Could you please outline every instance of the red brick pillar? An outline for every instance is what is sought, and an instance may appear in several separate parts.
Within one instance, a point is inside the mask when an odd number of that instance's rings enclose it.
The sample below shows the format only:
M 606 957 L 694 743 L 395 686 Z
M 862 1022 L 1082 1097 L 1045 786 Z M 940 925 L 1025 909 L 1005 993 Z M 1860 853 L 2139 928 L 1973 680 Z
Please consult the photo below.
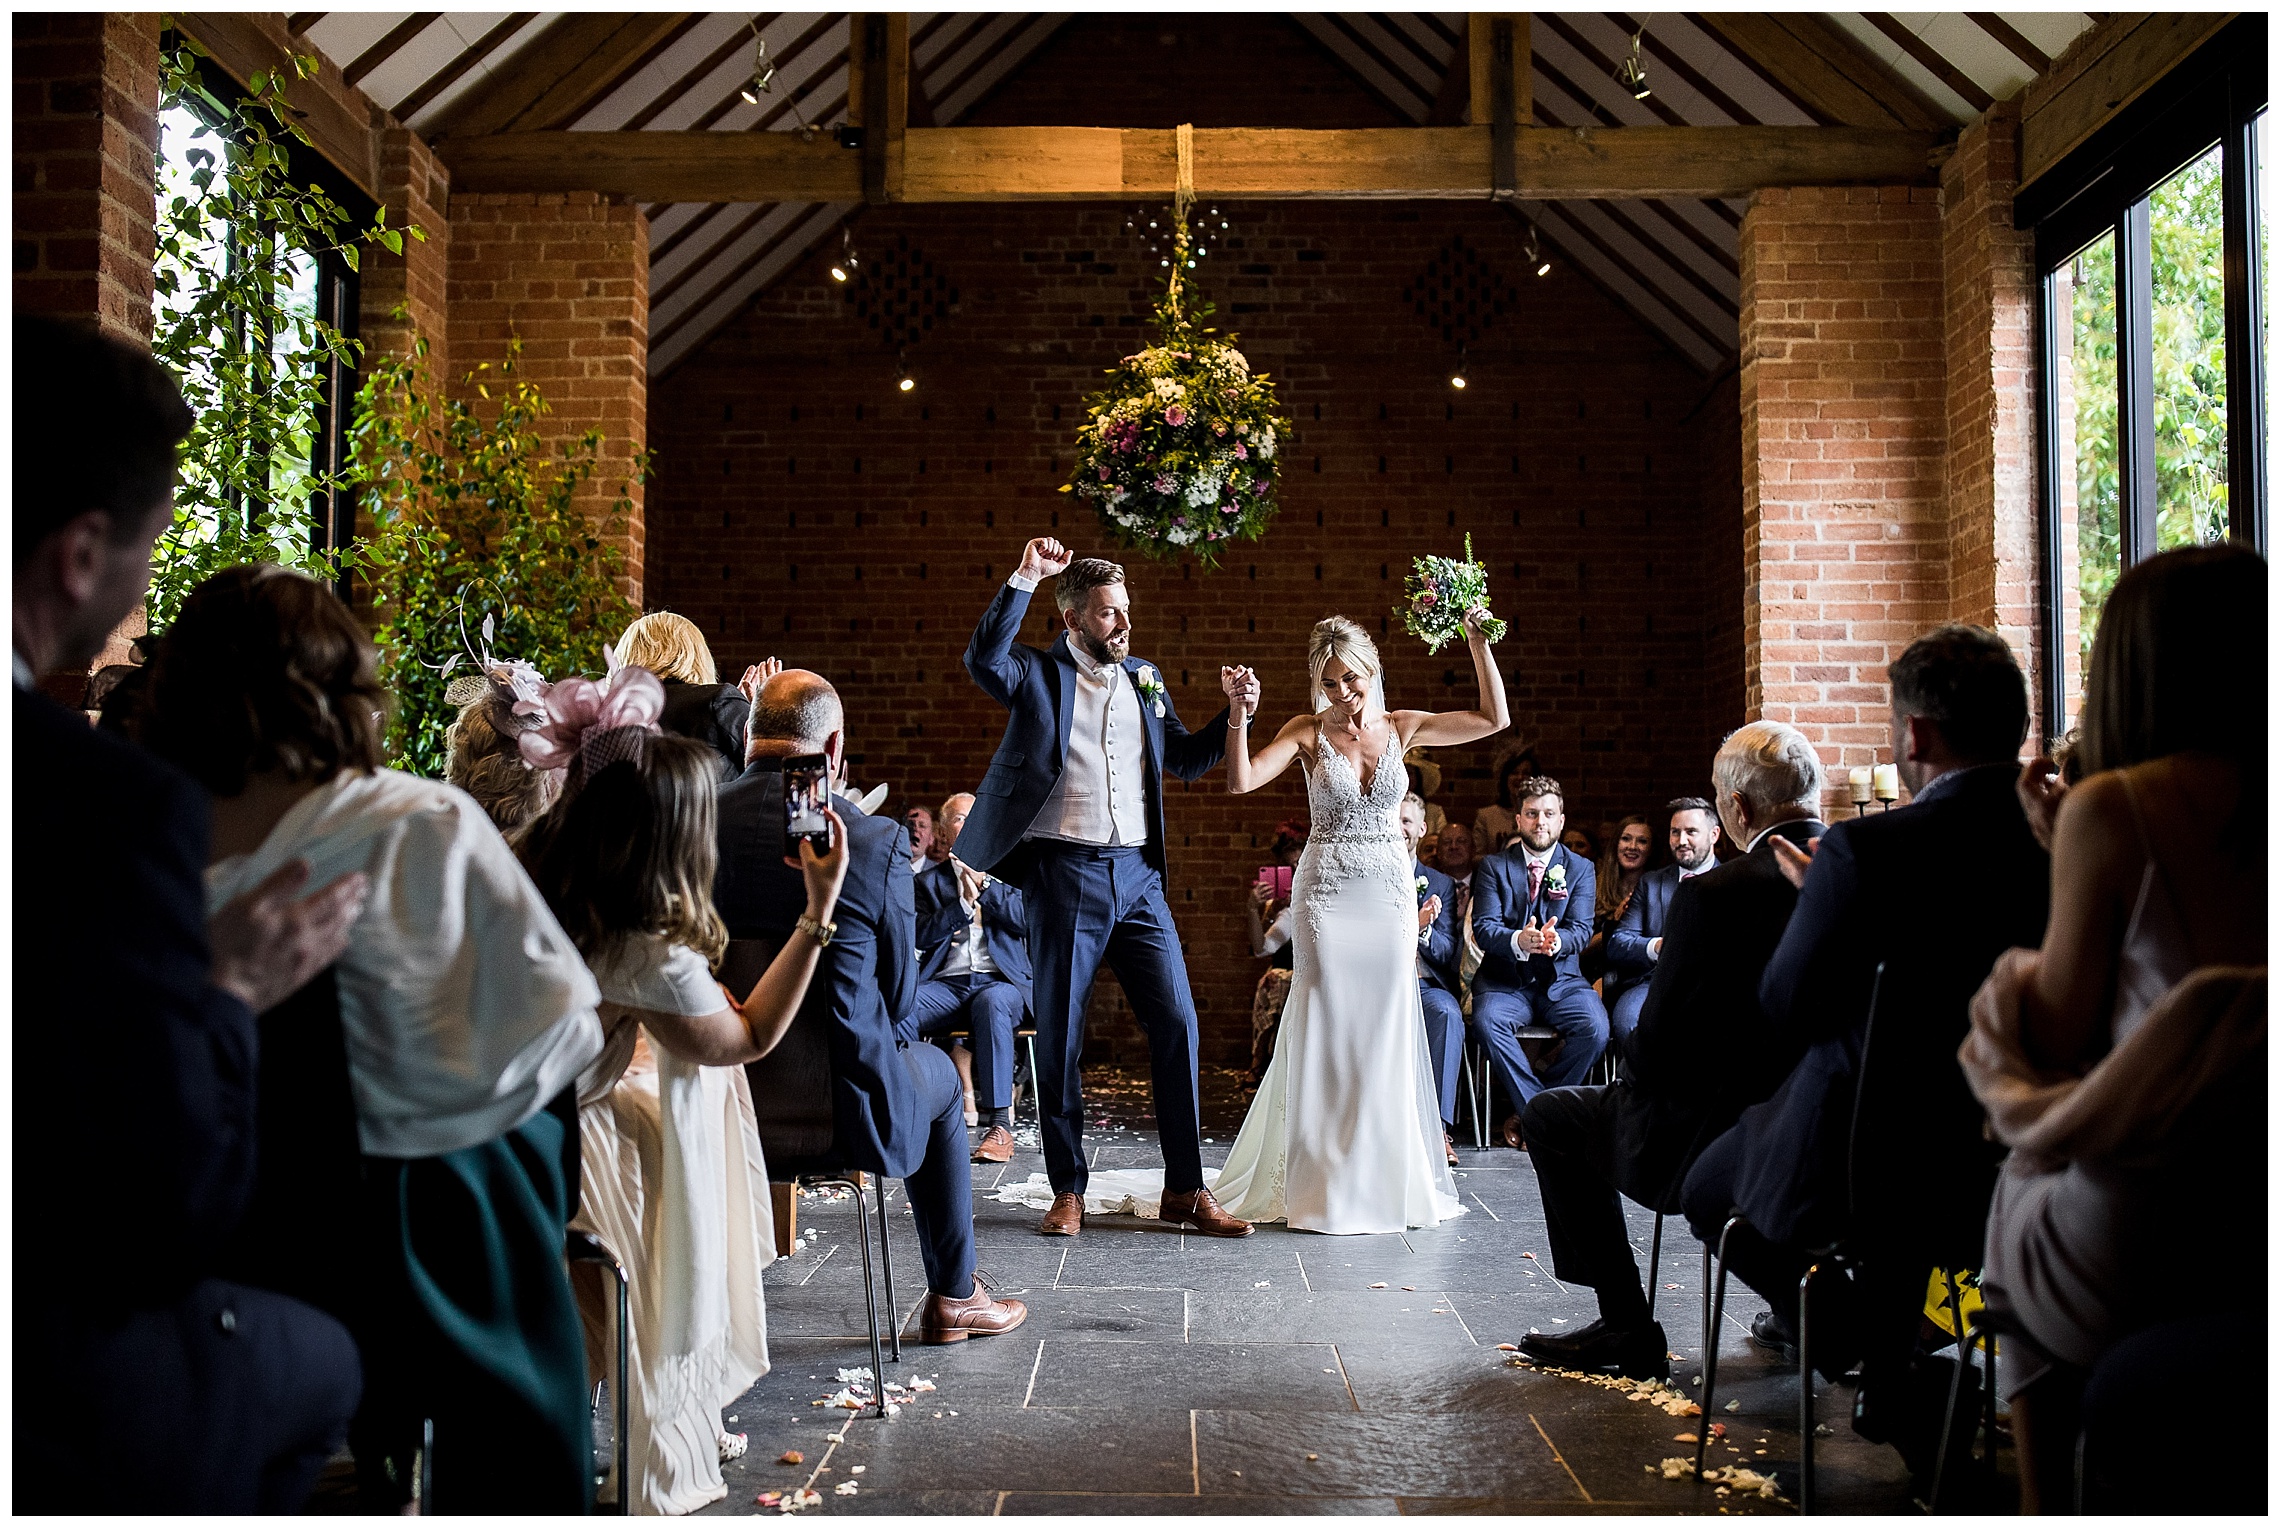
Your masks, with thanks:
M 1796 724 L 1813 740 L 1840 801 L 1847 767 L 1889 761 L 1888 663 L 1919 633 L 1947 617 L 1949 605 L 1941 217 L 1938 192 L 1928 188 L 1778 188 L 1760 192 L 1743 220 L 1740 242 L 1745 595 L 1744 644 L 1748 715 Z
M 2035 278 L 2032 235 L 2012 227 L 2012 204 L 2018 176 L 2019 110 L 2015 102 L 1999 103 L 1963 132 L 1941 176 L 1947 367 L 1947 480 L 1952 618 L 1992 627 L 2003 635 L 2028 673 L 2040 716 L 2041 675 L 2034 348 Z
M 513 339 L 521 340 L 521 373 L 543 389 L 563 440 L 598 427 L 606 438 L 601 467 L 588 491 L 592 509 L 602 511 L 631 474 L 634 455 L 647 439 L 648 229 L 639 207 L 590 193 L 457 195 L 450 200 L 451 248 L 448 289 L 452 385 L 479 364 L 503 362 Z M 633 512 L 625 541 L 628 594 L 638 604 L 642 597 L 644 540 L 643 490 L 632 484 Z
M 449 374 L 447 285 L 451 247 L 449 172 L 417 134 L 396 126 L 376 134 L 378 188 L 391 228 L 419 227 L 425 240 L 406 238 L 401 257 L 374 246 L 364 252 L 360 288 L 360 332 L 369 353 L 407 355 L 416 336 L 428 339 L 430 368 L 438 378 Z
M 160 18 L 156 13 L 18 13 L 13 17 L 15 84 L 13 171 L 15 311 L 92 318 L 106 332 L 147 345 L 151 337 Z

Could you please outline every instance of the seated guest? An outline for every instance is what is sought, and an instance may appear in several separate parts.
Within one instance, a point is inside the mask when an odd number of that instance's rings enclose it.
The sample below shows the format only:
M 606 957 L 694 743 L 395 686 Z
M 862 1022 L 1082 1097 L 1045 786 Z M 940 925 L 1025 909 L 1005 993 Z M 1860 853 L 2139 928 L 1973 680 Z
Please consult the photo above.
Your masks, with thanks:
M 1802 845 L 1819 833 L 1820 763 L 1807 739 L 1787 724 L 1758 721 L 1729 735 L 1712 764 L 1719 803 L 1737 841 L 1753 845 L 1751 853 L 1713 869 L 1707 855 L 1712 836 L 1688 824 L 1689 852 L 1699 852 L 1700 876 L 1648 880 L 1642 891 L 1659 890 L 1667 907 L 1667 955 L 1655 964 L 1636 1026 L 1615 1042 L 1626 1064 L 1611 1086 L 1558 1088 L 1537 1095 L 1522 1120 L 1543 1200 L 1556 1277 L 1595 1289 L 1601 1317 L 1573 1334 L 1529 1334 L 1521 1351 L 1542 1363 L 1649 1379 L 1667 1375 L 1666 1334 L 1652 1319 L 1628 1238 L 1619 1195 L 1662 1212 L 1677 1209 L 1680 1188 L 1698 1153 L 1785 1079 L 1801 1050 L 1794 1037 L 1770 1024 L 1761 1011 L 1757 989 L 1798 897 L 1776 857 L 1776 839 Z M 1690 799 L 1676 804 L 1675 818 L 1707 814 L 1709 804 Z
M 1458 1165 L 1453 1133 L 1464 1047 L 1464 1028 L 1458 971 L 1462 935 L 1456 919 L 1452 883 L 1446 875 L 1417 859 L 1417 847 L 1424 834 L 1424 802 L 1412 792 L 1403 798 L 1399 820 L 1413 857 L 1413 873 L 1418 883 L 1419 923 L 1418 978 L 1429 1060 L 1435 1080 L 1447 1159 L 1451 1166 Z
M 1454 964 L 1458 978 L 1457 993 L 1463 1011 L 1469 1015 L 1472 1008 L 1472 984 L 1482 958 L 1473 927 L 1474 881 L 1478 858 L 1474 831 L 1463 823 L 1450 823 L 1440 834 L 1430 863 L 1450 879 L 1449 906 L 1457 947 Z
M 915 1002 L 917 934 L 909 848 L 903 828 L 891 821 L 859 816 L 842 797 L 831 802 L 846 823 L 849 865 L 835 923 L 809 928 L 826 942 L 821 971 L 802 1008 L 829 1024 L 836 1156 L 858 1168 L 904 1179 L 930 1290 L 919 1317 L 922 1341 L 938 1343 L 1010 1331 L 1027 1316 L 1021 1301 L 995 1299 L 974 1274 L 970 1158 L 955 1068 L 936 1047 L 918 1043 Z M 846 730 L 839 696 L 829 682 L 809 671 L 786 670 L 764 685 L 752 708 L 746 772 L 720 792 L 715 903 L 731 937 L 786 942 L 802 927 L 807 896 L 801 873 L 785 865 L 782 762 L 791 755 L 824 754 L 836 775 Z
M 1563 829 L 1559 842 L 1582 858 L 1593 863 L 1596 869 L 1600 854 L 1596 838 L 1590 830 L 1580 825 L 1571 825 Z
M 695 624 L 676 614 L 661 611 L 644 615 L 628 626 L 613 651 L 617 665 L 643 667 L 658 678 L 665 687 L 665 709 L 658 722 L 665 732 L 690 737 L 709 746 L 720 756 L 720 779 L 734 779 L 739 772 L 745 721 L 749 706 L 748 687 L 721 682 L 705 636 Z M 781 666 L 772 659 L 760 666 L 761 678 Z
M 2230 1318 L 2239 1351 L 2261 1351 L 2264 1304 L 2266 859 L 2266 565 L 2252 551 L 2232 545 L 2173 550 L 2132 567 L 2115 585 L 2094 640 L 2077 753 L 2083 778 L 2069 789 L 2049 759 L 2031 764 L 2020 782 L 2032 825 L 2051 845 L 2052 912 L 2040 950 L 2007 954 L 1976 1001 L 1964 1068 L 2011 1155 L 1998 1181 L 1987 1233 L 1986 1300 L 2005 1328 L 2002 1373 L 2019 1439 L 2023 1510 L 2067 1511 L 2084 1384 L 2091 1370 L 2130 1334 L 2178 1315 L 2169 1262 L 2146 1249 L 2202 1246 L 2212 1225 L 2239 1227 L 2245 1234 L 2223 1279 L 2195 1281 L 2191 1315 Z M 2205 1386 L 2221 1385 L 2231 1359 L 2199 1365 Z
M 447 700 L 460 708 L 458 717 L 447 730 L 447 780 L 477 800 L 500 830 L 511 837 L 544 812 L 559 793 L 563 771 L 535 769 L 523 755 L 519 739 L 544 723 L 543 679 L 529 664 L 495 663 L 488 673 L 455 678 L 447 692 Z
M 1824 1278 L 1830 1308 L 1813 1316 L 1831 1379 L 1859 1358 L 1866 1364 L 1856 1422 L 1865 1437 L 1898 1443 L 1914 1468 L 1926 1470 L 1948 1384 L 1908 1355 L 1923 1307 L 1928 1266 L 1910 1266 L 1929 1216 L 1962 1214 L 1991 1177 L 1977 1109 L 1953 1060 L 1968 1027 L 1967 1003 L 2004 948 L 2040 943 L 2049 895 L 2049 858 L 2035 842 L 2013 787 L 2027 721 L 2026 683 L 2003 639 L 1985 628 L 1948 624 L 1914 641 L 1890 667 L 1893 746 L 1910 805 L 1831 825 L 1813 856 L 1777 847 L 1803 886 L 1796 909 L 1759 987 L 1768 1023 L 1807 1047 L 1792 1075 L 1704 1152 L 1687 1178 L 1683 1206 L 1696 1236 L 1714 1243 L 1732 1214 L 1747 1217 L 1728 1240 L 1730 1268 L 1773 1307 L 1758 1334 L 1777 1349 L 1791 1342 L 1807 1250 L 1857 1235 L 1868 1248 L 1856 1283 Z M 1872 1141 L 1856 1161 L 1851 1128 L 1858 1062 L 1873 993 L 1880 999 L 1875 1064 L 1919 1092 L 1904 1143 Z M 1880 1181 L 1880 1201 L 1854 1221 L 1850 1182 L 1862 1171 Z
M 924 872 L 940 862 L 933 854 L 935 836 L 935 824 L 932 811 L 923 805 L 910 807 L 902 818 L 908 834 L 909 867 L 914 875 Z M 839 784 L 835 781 L 835 791 Z
M 1501 852 L 1513 839 L 1517 824 L 1515 791 L 1526 780 L 1540 773 L 1534 748 L 1515 745 L 1500 753 L 1492 769 L 1495 786 L 1495 800 L 1477 811 L 1470 825 L 1476 852 L 1483 857 Z
M 1714 807 L 1699 797 L 1685 797 L 1669 802 L 1668 842 L 1673 863 L 1642 876 L 1607 944 L 1607 978 L 1601 994 L 1609 1010 L 1611 1034 L 1618 1038 L 1632 1032 L 1646 998 L 1648 983 L 1661 952 L 1663 933 L 1672 897 L 1680 883 L 1718 867 L 1715 850 L 1721 833 Z
M 720 1464 L 744 1452 L 744 1437 L 725 1432 L 721 1412 L 769 1369 L 762 1271 L 776 1257 L 770 1190 L 744 1065 L 775 1047 L 803 1000 L 822 948 L 809 934 L 788 940 L 749 994 L 729 995 L 711 974 L 727 940 L 710 895 L 717 855 L 714 758 L 706 745 L 626 721 L 607 704 L 589 710 L 565 704 L 536 734 L 540 756 L 574 770 L 584 757 L 609 758 L 531 828 L 520 857 L 599 983 L 606 1050 L 580 1079 L 581 1199 L 578 1221 L 617 1254 L 629 1273 L 628 1428 L 632 1483 L 617 1485 L 623 1511 L 646 1515 L 689 1513 L 726 1496 Z M 847 861 L 841 823 L 828 856 L 799 845 L 808 917 L 817 928 L 831 923 Z M 580 1305 L 597 1374 L 610 1347 L 616 1300 L 596 1281 L 580 1281 Z M 621 669 L 613 696 L 657 684 L 643 669 Z M 550 688 L 548 700 L 560 702 L 590 682 L 576 678 Z
M 434 1452 L 436 1509 L 583 1511 L 591 1494 L 590 1432 L 579 1327 L 562 1257 L 577 1171 L 574 1082 L 602 1049 L 593 979 L 488 816 L 452 786 L 379 767 L 381 691 L 375 649 L 347 608 L 317 580 L 276 567 L 236 566 L 194 590 L 160 645 L 151 680 L 150 746 L 204 783 L 215 798 L 209 901 L 217 903 L 299 857 L 323 876 L 365 870 L 373 895 L 332 975 L 263 1027 L 261 1172 L 236 1255 L 247 1275 L 326 1307 L 348 1323 L 362 1351 L 368 1387 L 351 1439 L 367 1491 L 382 1505 L 406 1498 L 425 1421 L 459 1446 Z
M 1516 787 L 1516 833 L 1510 848 L 1483 863 L 1473 904 L 1475 935 L 1482 954 L 1473 989 L 1470 1031 L 1488 1052 L 1490 1066 L 1518 1111 L 1545 1088 L 1573 1085 L 1587 1073 L 1606 1045 L 1609 1024 L 1599 998 L 1580 974 L 1579 955 L 1589 939 L 1596 877 L 1590 860 L 1560 843 L 1565 809 L 1559 782 L 1537 775 Z M 1556 1029 L 1559 1040 L 1541 1075 L 1523 1052 L 1517 1031 L 1530 1025 Z M 1518 1113 L 1506 1120 L 1501 1133 L 1508 1146 L 1522 1147 Z
M 223 1277 L 227 1249 L 257 1181 L 260 1058 L 255 1017 L 283 1004 L 336 958 L 364 904 L 365 877 L 351 873 L 303 898 L 315 878 L 305 862 L 283 864 L 209 916 L 202 881 L 210 846 L 210 804 L 192 779 L 35 690 L 36 674 L 85 667 L 146 592 L 152 545 L 170 522 L 177 445 L 193 424 L 171 375 L 142 351 L 77 326 L 22 316 L 14 320 L 13 699 L 15 1008 L 24 1037 L 15 1096 L 17 1267 L 13 1502 L 23 1513 L 272 1514 L 297 1512 L 344 1433 L 362 1385 L 354 1343 L 340 1323 L 307 1303 Z M 35 1264 L 37 1245 L 68 1250 L 66 1265 Z
M 1652 827 L 1646 816 L 1634 814 L 1621 820 L 1609 834 L 1610 847 L 1596 865 L 1597 884 L 1592 936 L 1579 965 L 1587 981 L 1599 982 L 1608 975 L 1608 940 L 1621 921 L 1637 889 L 1651 853 Z M 1615 1028 L 1612 1010 L 1614 991 L 1602 986 L 1602 1002 L 1610 1008 L 1611 1035 L 1620 1035 L 1627 1028 Z
M 1404 752 L 1403 761 L 1409 792 L 1424 802 L 1427 831 L 1436 833 L 1447 824 L 1448 818 L 1443 808 L 1431 799 L 1437 794 L 1442 780 L 1442 769 L 1430 758 L 1429 747 L 1416 745 Z
M 1253 882 L 1245 903 L 1251 954 L 1269 962 L 1253 991 L 1250 1080 L 1255 1085 L 1262 1081 L 1273 1054 L 1282 1015 L 1292 983 L 1294 955 L 1291 902 L 1271 876 Z M 1290 819 L 1278 825 L 1270 847 L 1273 868 L 1295 869 L 1311 830 L 1305 819 Z
M 970 868 L 954 856 L 955 843 L 974 799 L 963 792 L 945 801 L 937 817 L 937 842 L 945 852 L 944 862 L 919 873 L 915 890 L 921 905 L 917 930 L 921 956 L 915 1005 L 918 1033 L 926 1037 L 962 1029 L 970 1039 L 973 1086 L 963 1091 L 974 1101 L 982 1134 L 972 1147 L 973 1162 L 1001 1163 L 1009 1160 L 1014 1144 L 1010 1127 L 1016 1030 L 1026 1014 L 1030 990 L 1025 910 L 1020 889 Z

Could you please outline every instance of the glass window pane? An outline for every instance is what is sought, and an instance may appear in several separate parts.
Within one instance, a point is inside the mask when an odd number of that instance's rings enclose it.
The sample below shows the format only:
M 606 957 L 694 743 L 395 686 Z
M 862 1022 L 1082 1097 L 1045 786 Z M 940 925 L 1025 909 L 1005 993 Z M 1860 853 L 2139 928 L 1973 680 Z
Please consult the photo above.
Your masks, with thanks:
M 2061 335 L 2071 332 L 2071 345 L 2057 356 L 2061 459 L 2056 468 L 2060 498 L 2060 594 L 2067 640 L 2062 713 L 2070 729 L 2080 709 L 2083 682 L 2100 612 L 2120 571 L 2117 338 L 2114 234 L 2110 232 L 2053 273 Z
M 2213 149 L 2151 193 L 2150 236 L 2158 548 L 2163 549 L 2223 540 L 2227 532 L 2226 341 L 2223 275 L 2223 218 L 2221 150 Z

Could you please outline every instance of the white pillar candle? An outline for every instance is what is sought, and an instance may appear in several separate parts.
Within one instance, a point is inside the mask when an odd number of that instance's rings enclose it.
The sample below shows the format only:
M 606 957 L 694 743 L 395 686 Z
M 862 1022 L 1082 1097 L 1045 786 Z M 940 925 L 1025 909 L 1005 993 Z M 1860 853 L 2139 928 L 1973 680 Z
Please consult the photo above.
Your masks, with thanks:
M 1884 801 L 1896 801 L 1899 794 L 1899 785 L 1896 764 L 1881 764 L 1874 767 L 1873 786 L 1875 798 Z
M 1849 775 L 1850 800 L 1857 805 L 1866 804 L 1872 797 L 1872 770 L 1866 766 L 1850 768 Z

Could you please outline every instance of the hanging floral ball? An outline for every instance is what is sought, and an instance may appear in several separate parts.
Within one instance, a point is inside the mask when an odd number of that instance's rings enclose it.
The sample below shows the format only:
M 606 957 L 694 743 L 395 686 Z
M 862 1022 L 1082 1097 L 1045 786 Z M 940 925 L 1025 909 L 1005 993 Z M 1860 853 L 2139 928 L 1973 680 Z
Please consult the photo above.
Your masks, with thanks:
M 1126 358 L 1108 374 L 1111 382 L 1088 402 L 1089 420 L 1079 431 L 1073 479 L 1061 489 L 1091 502 L 1114 539 L 1147 555 L 1168 559 L 1190 551 L 1207 564 L 1215 564 L 1221 542 L 1258 539 L 1276 510 L 1281 446 L 1290 433 L 1289 421 L 1278 416 L 1273 386 L 1231 343 L 1190 330 Z

